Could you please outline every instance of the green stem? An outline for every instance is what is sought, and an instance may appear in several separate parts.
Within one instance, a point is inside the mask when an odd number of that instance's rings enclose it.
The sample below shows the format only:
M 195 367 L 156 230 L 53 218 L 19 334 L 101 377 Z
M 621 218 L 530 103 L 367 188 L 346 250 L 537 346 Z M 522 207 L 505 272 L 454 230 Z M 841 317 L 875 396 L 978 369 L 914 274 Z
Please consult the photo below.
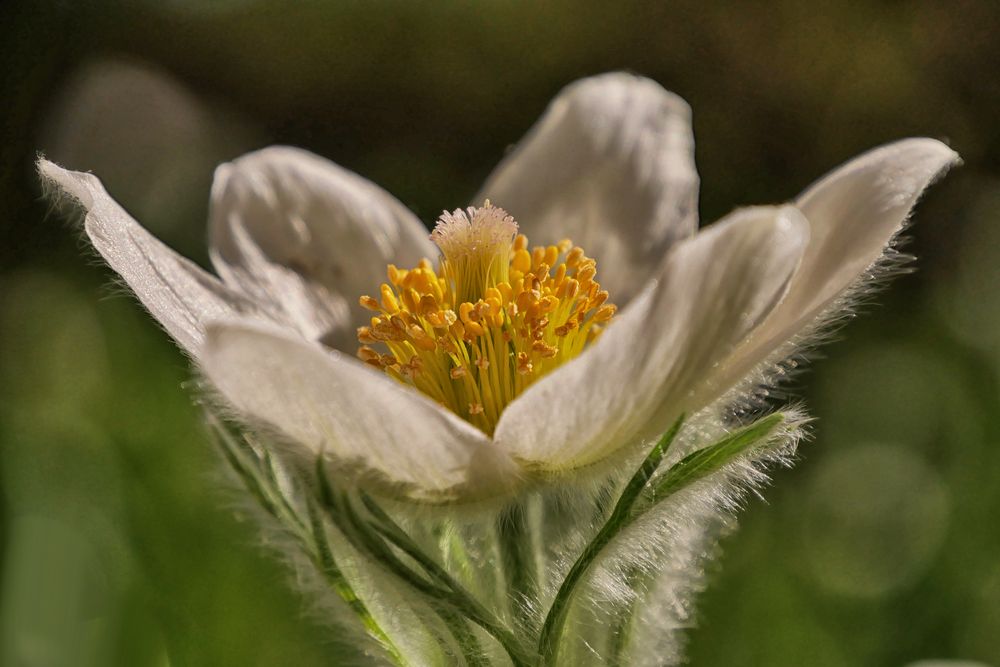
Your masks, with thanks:
M 385 632 L 381 628 L 364 603 L 356 594 L 336 564 L 325 533 L 325 526 L 313 502 L 307 502 L 310 524 L 316 539 L 316 561 L 320 569 L 334 590 L 359 618 L 370 636 L 384 646 L 395 662 L 400 665 L 408 665 L 407 661 Z
M 240 478 L 245 488 L 257 501 L 266 512 L 291 529 L 300 539 L 307 532 L 307 528 L 295 511 L 291 508 L 282 494 L 276 492 L 276 487 L 270 483 L 267 475 L 263 473 L 255 463 L 260 463 L 254 452 L 253 461 L 242 446 L 235 442 L 224 426 L 213 418 L 208 420 L 216 436 L 215 440 L 230 467 Z
M 609 649 L 607 662 L 609 667 L 618 667 L 622 664 L 623 654 L 626 650 L 635 615 L 636 599 L 629 599 L 615 616 L 610 634 L 611 640 L 611 645 Z M 627 587 L 634 592 L 642 577 L 641 572 L 636 569 L 631 569 L 625 576 Z
M 437 612 L 449 627 L 459 646 L 468 667 L 489 667 L 489 663 L 482 651 L 478 639 L 468 626 L 464 618 L 459 614 L 447 603 L 435 605 Z
M 342 495 L 335 505 L 326 505 L 327 513 L 346 537 L 360 550 L 368 552 L 384 565 L 394 574 L 412 586 L 420 593 L 439 599 L 445 596 L 448 592 L 419 575 L 401 561 L 375 530 L 355 512 L 348 499 Z
M 361 494 L 362 502 L 375 519 L 374 528 L 390 542 L 419 564 L 431 578 L 436 580 L 447 589 L 446 599 L 454 605 L 461 613 L 481 627 L 498 641 L 505 650 L 515 666 L 520 667 L 530 665 L 532 660 L 512 631 L 477 600 L 437 562 L 428 556 L 392 518 L 371 498 L 365 494 Z
M 439 548 L 442 554 L 441 561 L 443 569 L 450 572 L 457 571 L 465 574 L 461 577 L 456 579 L 472 596 L 479 597 L 478 593 L 482 590 L 482 582 L 476 581 L 474 573 L 475 568 L 463 538 L 458 532 L 451 530 L 445 530 L 443 534 L 437 535 Z
M 502 568 L 506 581 L 510 598 L 514 607 L 514 618 L 518 617 L 517 611 L 530 600 L 535 583 L 535 564 L 532 546 L 532 538 L 526 515 L 526 509 L 523 504 L 517 503 L 507 508 L 497 520 L 497 530 L 502 562 Z
M 717 471 L 743 454 L 768 441 L 786 417 L 777 412 L 732 433 L 713 444 L 687 455 L 651 484 L 651 488 L 644 499 L 642 493 L 680 427 L 682 417 L 657 444 L 626 487 L 608 520 L 571 568 L 559 590 L 546 618 L 539 642 L 539 654 L 543 665 L 555 665 L 562 630 L 571 600 L 577 585 L 609 542 L 651 508 L 679 491 Z
M 579 582 L 587 572 L 597 556 L 628 522 L 633 505 L 657 468 L 680 429 L 684 419 L 682 414 L 670 429 L 656 444 L 626 486 L 607 521 L 581 554 L 570 570 L 559 589 L 547 615 L 539 639 L 539 656 L 542 665 L 555 665 L 562 631 L 569 608 L 569 604 Z
M 345 494 L 334 494 L 324 473 L 320 472 L 321 499 L 326 513 L 338 528 L 357 548 L 367 551 L 397 576 L 434 601 L 432 605 L 453 635 L 468 664 L 473 667 L 483 664 L 483 655 L 475 636 L 469 630 L 461 616 L 456 613 L 451 602 L 441 602 L 447 598 L 448 592 L 422 578 L 400 560 L 366 521 L 357 514 Z
M 246 489 L 270 515 L 290 529 L 300 542 L 312 561 L 334 591 L 357 617 L 369 636 L 383 646 L 397 664 L 406 665 L 405 659 L 371 614 L 364 603 L 357 595 L 337 565 L 325 535 L 325 531 L 312 504 L 308 504 L 309 526 L 302 519 L 278 487 L 272 460 L 266 459 L 262 472 L 259 457 L 254 453 L 252 459 L 242 447 L 236 443 L 224 425 L 210 416 L 209 422 L 216 434 L 216 440 L 227 462 L 242 480 Z

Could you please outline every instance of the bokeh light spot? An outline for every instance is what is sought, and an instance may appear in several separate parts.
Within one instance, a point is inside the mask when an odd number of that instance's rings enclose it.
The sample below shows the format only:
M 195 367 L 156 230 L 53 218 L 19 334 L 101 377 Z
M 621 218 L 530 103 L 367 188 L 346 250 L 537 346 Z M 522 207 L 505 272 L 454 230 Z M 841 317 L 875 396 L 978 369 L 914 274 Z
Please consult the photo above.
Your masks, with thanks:
M 886 596 L 913 583 L 927 569 L 941 546 L 948 522 L 949 499 L 939 475 L 911 450 L 900 446 L 882 445 L 865 445 L 837 453 L 827 459 L 806 489 L 806 510 L 804 514 L 804 563 L 809 575 L 822 588 L 834 593 L 854 598 L 876 598 Z

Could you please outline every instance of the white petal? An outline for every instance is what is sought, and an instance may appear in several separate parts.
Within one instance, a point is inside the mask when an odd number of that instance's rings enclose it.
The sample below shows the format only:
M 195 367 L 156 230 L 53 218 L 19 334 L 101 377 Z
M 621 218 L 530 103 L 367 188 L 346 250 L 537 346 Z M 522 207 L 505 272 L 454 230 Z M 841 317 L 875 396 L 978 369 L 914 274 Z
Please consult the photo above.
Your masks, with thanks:
M 427 230 L 404 205 L 370 181 L 303 150 L 286 147 L 270 147 L 218 167 L 213 185 L 210 219 L 213 264 L 229 285 L 272 305 L 308 338 L 324 338 L 333 345 L 355 346 L 353 327 L 364 322 L 364 312 L 357 303 L 359 295 L 376 293 L 390 261 L 405 267 L 414 265 L 423 257 L 434 258 L 438 255 L 429 240 Z
M 743 374 L 813 321 L 835 300 L 863 278 L 900 231 L 923 190 L 950 167 L 958 162 L 958 155 L 942 143 L 932 139 L 907 139 L 875 149 L 852 160 L 821 179 L 798 198 L 796 204 L 809 221 L 811 229 L 810 241 L 786 298 L 761 328 L 752 345 L 745 347 L 731 363 L 733 374 Z
M 85 230 L 95 248 L 110 266 L 121 276 L 143 304 L 183 349 L 193 356 L 197 356 L 203 340 L 205 323 L 211 320 L 253 313 L 257 308 L 242 296 L 227 289 L 218 279 L 170 249 L 144 229 L 111 198 L 97 177 L 91 174 L 66 170 L 42 158 L 38 163 L 38 170 L 44 184 L 77 201 L 86 212 Z
M 567 236 L 597 259 L 601 282 L 617 303 L 623 304 L 638 291 L 671 244 L 693 234 L 697 227 L 698 180 L 693 157 L 694 148 L 689 106 L 651 80 L 622 73 L 613 73 L 578 81 L 562 91 L 512 155 L 505 159 L 489 178 L 475 201 L 479 205 L 485 197 L 511 212 L 533 244 L 551 244 Z
M 656 282 L 645 289 L 581 356 L 538 381 L 510 405 L 501 416 L 494 439 L 530 468 L 556 470 L 589 465 L 622 447 L 641 444 L 644 439 L 661 433 L 683 412 L 693 412 L 729 388 L 718 383 L 714 374 L 722 361 L 744 342 L 783 296 L 808 239 L 808 224 L 793 206 L 778 208 L 766 207 L 741 210 L 673 248 L 658 271 Z
M 209 380 L 238 412 L 253 421 L 270 424 L 313 456 L 323 451 L 332 458 L 343 474 L 353 474 L 382 491 L 428 501 L 491 495 L 516 482 L 515 466 L 482 432 L 417 392 L 343 354 L 253 325 L 229 322 L 210 325 L 201 366 Z

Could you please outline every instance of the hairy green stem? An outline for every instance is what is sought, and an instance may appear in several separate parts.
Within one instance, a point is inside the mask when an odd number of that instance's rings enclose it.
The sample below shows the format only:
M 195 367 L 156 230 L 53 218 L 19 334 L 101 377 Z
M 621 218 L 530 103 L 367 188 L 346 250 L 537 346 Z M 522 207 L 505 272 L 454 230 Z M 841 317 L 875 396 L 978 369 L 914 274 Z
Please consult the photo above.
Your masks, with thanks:
M 502 562 L 502 567 L 514 613 L 514 618 L 518 617 L 518 612 L 532 596 L 536 581 L 535 564 L 532 543 L 532 537 L 526 514 L 526 507 L 519 502 L 508 507 L 497 520 L 497 530 Z
M 483 655 L 478 642 L 452 604 L 446 600 L 448 592 L 421 577 L 401 561 L 369 524 L 354 509 L 346 494 L 334 494 L 319 460 L 317 467 L 320 489 L 321 501 L 327 515 L 344 536 L 357 548 L 372 555 L 393 573 L 421 593 L 431 598 L 433 607 L 451 632 L 467 663 L 473 667 L 483 664 Z
M 726 436 L 715 443 L 691 453 L 672 466 L 658 479 L 649 481 L 681 426 L 682 416 L 656 445 L 625 488 L 610 517 L 577 559 L 557 593 L 545 621 L 539 642 L 539 654 L 542 665 L 555 665 L 562 631 L 571 600 L 577 586 L 603 549 L 619 534 L 652 507 L 693 483 L 717 471 L 763 442 L 768 442 L 778 427 L 786 419 L 783 414 L 776 412 Z M 648 483 L 650 487 L 642 498 Z
M 239 477 L 245 488 L 264 510 L 294 532 L 300 540 L 306 533 L 308 528 L 277 488 L 276 484 L 271 484 L 271 476 L 260 469 L 258 456 L 253 452 L 253 461 L 244 449 L 250 449 L 237 444 L 224 425 L 213 419 L 208 419 L 215 435 L 215 441 L 230 467 Z
M 481 627 L 498 641 L 508 654 L 515 667 L 529 666 L 533 660 L 509 628 L 470 594 L 441 566 L 424 552 L 396 522 L 369 496 L 362 494 L 361 498 L 365 506 L 376 520 L 373 527 L 390 542 L 414 560 L 434 579 L 448 589 L 445 598 L 455 606 L 461 613 Z
M 611 644 L 609 648 L 607 661 L 608 667 L 620 667 L 623 663 L 635 616 L 637 599 L 633 598 L 628 600 L 615 615 L 612 628 L 610 632 Z M 634 568 L 628 571 L 625 575 L 627 586 L 636 596 L 640 594 L 637 588 L 643 578 L 641 572 Z
M 628 520 L 634 503 L 656 470 L 680 429 L 684 419 L 682 414 L 664 436 L 657 442 L 624 489 L 610 516 L 597 534 L 587 546 L 571 568 L 559 589 L 547 615 L 539 639 L 539 658 L 542 665 L 555 665 L 562 629 L 569 609 L 569 605 L 578 584 L 598 555 L 617 534 Z
M 312 504 L 307 505 L 309 520 L 308 526 L 281 491 L 277 483 L 277 478 L 273 463 L 268 456 L 262 462 L 255 452 L 252 457 L 234 440 L 223 423 L 210 417 L 209 422 L 216 435 L 216 441 L 226 461 L 243 482 L 244 486 L 266 512 L 292 531 L 317 569 L 338 596 L 356 616 L 368 635 L 383 647 L 397 664 L 405 666 L 407 662 L 398 649 L 373 617 L 365 604 L 357 595 L 337 565 L 326 537 L 325 531 Z
M 489 667 L 489 663 L 484 654 L 477 638 L 467 624 L 466 620 L 447 603 L 440 603 L 435 605 L 436 611 L 450 628 L 461 650 L 468 667 Z
M 370 636 L 383 646 L 398 665 L 405 666 L 408 662 L 389 637 L 381 628 L 364 603 L 356 594 L 336 564 L 325 533 L 326 528 L 313 502 L 309 501 L 307 505 L 310 523 L 316 539 L 318 561 L 321 571 L 336 592 L 359 618 Z
M 322 493 L 328 514 L 341 530 L 357 547 L 365 549 L 396 575 L 422 593 L 432 599 L 431 605 L 447 626 L 463 654 L 466 661 L 470 666 L 482 665 L 483 656 L 475 636 L 471 633 L 464 620 L 455 610 L 451 603 L 443 601 L 449 593 L 421 577 L 403 563 L 374 530 L 354 509 L 346 495 L 340 495 L 333 505 L 326 504 L 327 500 L 333 500 L 328 489 Z

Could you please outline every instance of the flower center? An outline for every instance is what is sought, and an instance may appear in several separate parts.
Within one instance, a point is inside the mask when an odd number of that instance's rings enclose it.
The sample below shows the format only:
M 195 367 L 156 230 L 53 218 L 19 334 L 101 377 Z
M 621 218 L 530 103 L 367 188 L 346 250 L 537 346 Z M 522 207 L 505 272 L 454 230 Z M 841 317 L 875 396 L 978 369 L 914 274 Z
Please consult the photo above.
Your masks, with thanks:
M 526 236 L 517 234 L 517 223 L 505 211 L 486 202 L 483 207 L 443 213 L 430 237 L 443 253 L 438 271 L 424 258 L 417 267 L 407 270 L 388 265 L 388 283 L 381 284 L 380 299 L 362 295 L 359 304 L 374 312 L 370 325 L 358 328 L 359 359 L 424 393 L 487 433 L 492 434 L 504 408 L 536 380 L 579 354 L 600 332 L 617 310 L 596 281 L 596 262 L 567 239 L 554 246 L 529 248 Z

